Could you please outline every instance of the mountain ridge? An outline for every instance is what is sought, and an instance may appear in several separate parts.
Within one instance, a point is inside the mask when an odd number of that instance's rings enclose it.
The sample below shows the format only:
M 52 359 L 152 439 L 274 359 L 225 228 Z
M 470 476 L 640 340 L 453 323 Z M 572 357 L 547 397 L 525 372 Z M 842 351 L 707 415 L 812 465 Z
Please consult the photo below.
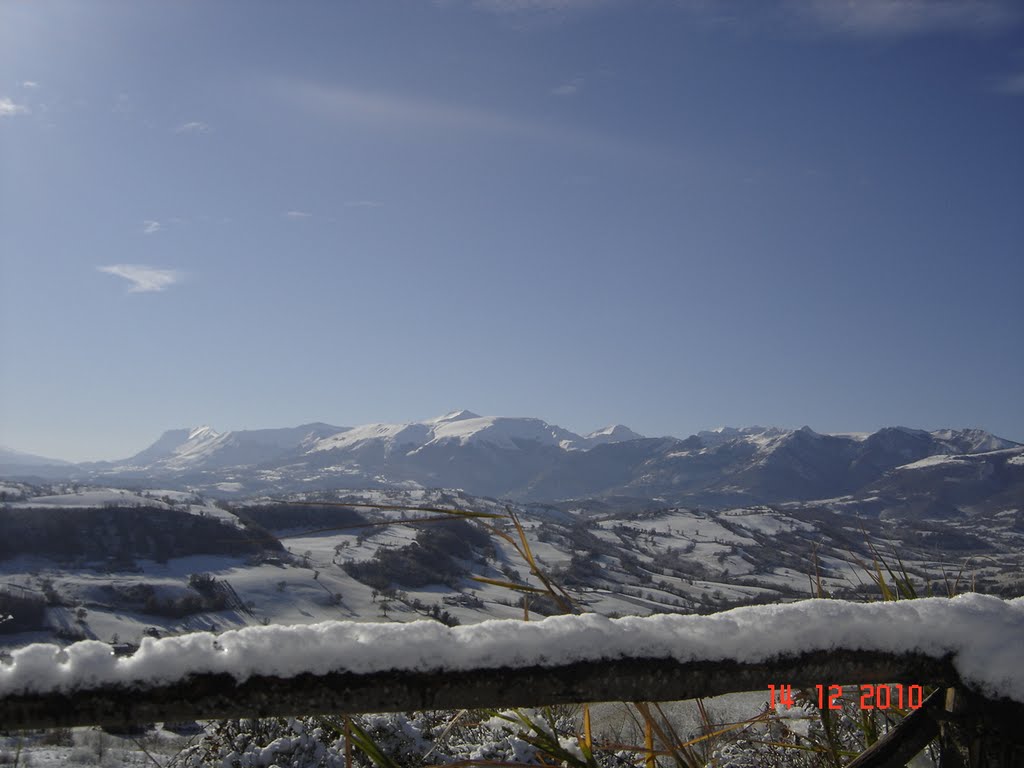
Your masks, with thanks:
M 929 497 L 965 511 L 998 497 L 1008 504 L 1024 494 L 1024 446 L 978 429 L 923 430 L 888 426 L 868 435 L 832 435 L 819 433 L 807 426 L 797 429 L 761 426 L 708 430 L 689 437 L 645 437 L 622 425 L 611 425 L 583 436 L 538 418 L 496 417 L 460 410 L 422 421 L 341 427 L 317 422 L 287 428 L 220 432 L 208 426 L 165 431 L 154 443 L 130 458 L 117 462 L 37 468 L 0 468 L 2 475 L 24 476 L 34 469 L 49 477 L 134 482 L 157 478 L 171 487 L 228 496 L 258 493 L 279 494 L 349 488 L 453 488 L 482 496 L 540 502 L 623 497 L 715 506 L 792 502 L 849 497 L 858 509 L 885 509 Z M 949 472 L 958 477 L 956 494 L 945 485 Z M 959 457 L 959 462 L 931 457 Z
M 66 466 L 72 463 L 64 460 L 46 457 L 18 450 L 0 446 L 0 467 L 7 466 L 45 466 L 49 465 L 56 466 Z

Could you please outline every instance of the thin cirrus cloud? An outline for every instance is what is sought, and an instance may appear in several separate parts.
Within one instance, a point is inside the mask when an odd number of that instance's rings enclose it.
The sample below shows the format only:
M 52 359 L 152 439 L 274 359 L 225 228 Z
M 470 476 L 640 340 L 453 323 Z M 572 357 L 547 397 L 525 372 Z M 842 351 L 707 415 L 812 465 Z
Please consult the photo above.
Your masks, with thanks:
M 639 147 L 611 136 L 577 126 L 533 120 L 495 111 L 438 100 L 377 91 L 362 90 L 343 85 L 325 85 L 303 81 L 280 81 L 276 83 L 278 93 L 287 101 L 304 110 L 338 122 L 365 124 L 374 128 L 404 133 L 452 135 L 458 133 L 501 138 L 514 138 L 565 146 L 573 149 L 617 155 L 637 159 L 650 158 L 657 153 L 651 147 Z
M 828 31 L 867 37 L 886 36 L 905 36 L 947 31 L 974 32 L 995 32 L 1013 27 L 1022 20 L 1022 6 L 1014 0 L 859 0 L 855 2 L 837 2 L 833 0 L 786 0 L 783 7 L 801 19 Z
M 182 274 L 174 270 L 158 268 L 146 265 L 130 264 L 118 264 L 95 267 L 99 271 L 129 280 L 130 285 L 128 289 L 128 293 L 159 292 L 163 291 L 182 280 Z
M 564 97 L 572 96 L 578 93 L 582 86 L 583 82 L 582 78 L 574 78 L 550 89 L 550 94 L 555 96 Z
M 22 115 L 29 114 L 31 110 L 26 106 L 14 103 L 9 97 L 0 97 L 0 117 Z
M 534 125 L 488 111 L 425 99 L 357 89 L 341 85 L 326 86 L 305 82 L 286 84 L 286 94 L 306 108 L 340 120 L 392 125 L 412 129 L 432 128 L 477 130 L 493 133 L 520 133 L 537 131 Z
M 1003 78 L 996 83 L 993 88 L 997 92 L 1015 95 L 1024 95 L 1024 71 L 1016 74 Z
M 162 226 L 160 222 L 155 220 L 145 220 L 143 224 L 143 234 L 153 234 L 161 230 Z
M 312 218 L 312 214 L 308 212 L 299 210 L 289 210 L 283 215 L 287 218 L 294 221 L 302 220 Z
M 21 87 L 27 89 L 33 89 L 39 87 L 39 82 L 30 80 L 26 80 L 21 82 Z
M 210 132 L 210 127 L 207 123 L 200 121 L 191 121 L 182 124 L 176 127 L 175 132 L 181 134 L 205 134 Z

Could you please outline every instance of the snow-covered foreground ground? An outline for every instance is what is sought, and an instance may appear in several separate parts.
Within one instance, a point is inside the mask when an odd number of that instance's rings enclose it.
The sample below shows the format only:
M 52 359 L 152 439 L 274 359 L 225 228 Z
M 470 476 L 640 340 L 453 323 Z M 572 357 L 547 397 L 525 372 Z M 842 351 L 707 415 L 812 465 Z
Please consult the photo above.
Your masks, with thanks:
M 172 765 L 181 759 L 183 751 L 193 747 L 215 728 L 214 724 L 196 725 L 204 730 L 172 733 L 159 722 L 138 735 L 116 735 L 91 727 L 53 730 L 49 732 L 0 736 L 0 765 L 11 764 L 30 766 L 34 768 L 59 768 Z M 621 703 L 609 703 L 590 706 L 594 739 L 619 743 L 641 743 L 643 738 L 628 705 Z M 767 704 L 765 692 L 723 695 L 704 699 L 702 705 L 714 724 L 725 724 L 745 720 L 763 712 Z M 664 703 L 662 709 L 671 721 L 676 732 L 689 738 L 702 734 L 704 725 L 699 708 L 693 701 Z M 434 719 L 451 722 L 460 716 L 457 712 L 434 713 Z M 247 765 L 265 765 L 266 761 L 258 759 L 258 753 L 249 753 Z M 581 713 L 578 709 L 571 718 L 573 727 L 582 728 Z M 796 729 L 805 731 L 806 723 L 790 720 Z M 810 718 L 810 713 L 793 711 L 796 716 Z M 481 744 L 471 747 L 480 752 L 485 746 Z M 403 722 L 404 716 L 394 716 L 396 722 Z M 529 746 L 520 742 L 520 748 Z
M 120 766 L 166 766 L 198 736 L 194 735 L 179 735 L 159 727 L 137 736 L 125 737 L 113 735 L 96 728 L 80 728 L 56 730 L 41 734 L 24 734 L 0 736 L 0 765 L 14 765 L 35 768 L 70 768 L 99 766 L 103 768 L 116 768 Z

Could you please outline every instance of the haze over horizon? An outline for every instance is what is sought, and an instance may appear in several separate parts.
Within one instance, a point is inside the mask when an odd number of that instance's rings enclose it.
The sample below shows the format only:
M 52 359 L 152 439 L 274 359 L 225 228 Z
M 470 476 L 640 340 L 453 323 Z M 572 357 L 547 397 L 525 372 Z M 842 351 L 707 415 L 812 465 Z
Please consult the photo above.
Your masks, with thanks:
M 646 435 L 686 436 L 718 425 L 810 426 L 818 432 L 866 432 L 897 425 L 926 429 L 973 427 L 1024 442 L 1024 300 L 1024 8 L 1010 0 L 719 3 L 600 0 L 389 0 L 359 4 L 136 4 L 63 1 L 0 5 L 0 446 L 71 461 L 130 457 L 168 429 L 209 424 L 219 430 L 418 421 L 466 406 L 483 415 L 533 416 L 582 434 L 618 422 Z

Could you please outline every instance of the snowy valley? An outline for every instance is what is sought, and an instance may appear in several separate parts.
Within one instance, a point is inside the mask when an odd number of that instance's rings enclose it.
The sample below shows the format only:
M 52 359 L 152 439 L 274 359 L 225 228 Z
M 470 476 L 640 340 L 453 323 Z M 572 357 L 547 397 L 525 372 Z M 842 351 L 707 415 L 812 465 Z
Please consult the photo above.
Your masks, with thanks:
M 147 637 L 270 624 L 309 624 L 327 620 L 402 622 L 428 618 L 452 625 L 523 616 L 522 594 L 495 582 L 539 586 L 520 553 L 482 524 L 515 535 L 510 510 L 518 517 L 541 570 L 570 594 L 578 611 L 614 616 L 662 613 L 708 613 L 740 605 L 785 602 L 811 597 L 820 586 L 830 594 L 858 599 L 877 594 L 868 565 L 879 558 L 895 566 L 897 556 L 923 593 L 945 594 L 950 586 L 1012 597 L 1024 593 L 1024 511 L 1018 509 L 915 521 L 855 516 L 836 506 L 802 503 L 720 509 L 663 506 L 652 502 L 632 508 L 608 503 L 512 504 L 452 491 L 343 491 L 315 497 L 356 506 L 319 505 L 260 498 L 226 502 L 171 490 L 129 491 L 113 488 L 37 486 L 7 482 L 1 523 L 10 534 L 0 549 L 3 611 L 17 618 L 0 626 L 0 643 L 8 647 L 41 640 L 99 639 L 128 649 Z M 441 513 L 410 509 L 415 507 L 473 511 L 498 518 L 437 520 Z M 537 598 L 526 606 L 535 617 L 558 612 L 548 599 Z

